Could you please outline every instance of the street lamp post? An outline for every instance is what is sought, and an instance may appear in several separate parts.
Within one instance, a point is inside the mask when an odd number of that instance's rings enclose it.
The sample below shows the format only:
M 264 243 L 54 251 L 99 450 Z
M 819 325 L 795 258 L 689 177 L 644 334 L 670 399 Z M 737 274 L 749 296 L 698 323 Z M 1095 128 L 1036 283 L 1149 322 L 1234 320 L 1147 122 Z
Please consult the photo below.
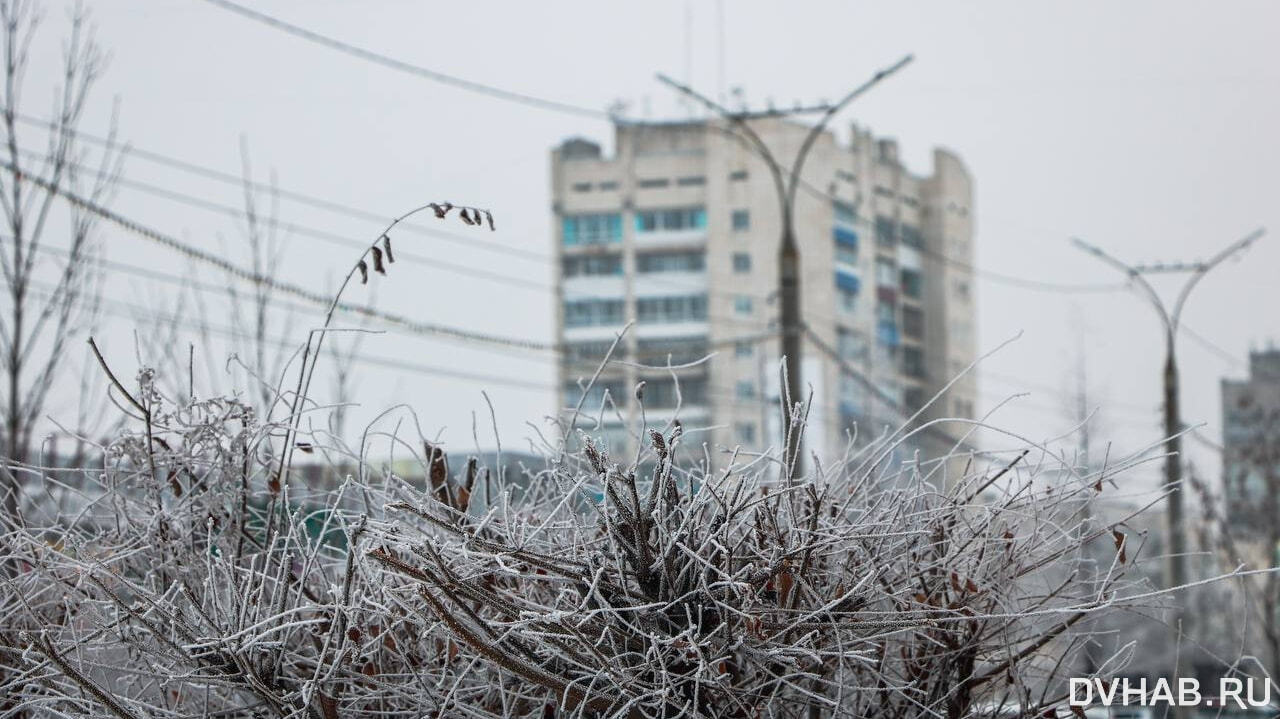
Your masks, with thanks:
M 1169 562 L 1166 571 L 1166 587 L 1175 588 L 1187 585 L 1186 558 L 1186 543 L 1181 485 L 1182 477 L 1180 391 L 1178 367 L 1176 357 L 1176 337 L 1183 308 L 1191 291 L 1209 271 L 1231 256 L 1243 250 L 1263 235 L 1265 230 L 1260 228 L 1220 251 L 1207 261 L 1187 264 L 1158 265 L 1151 267 L 1129 265 L 1107 254 L 1100 248 L 1073 237 L 1073 244 L 1124 274 L 1140 288 L 1155 309 L 1164 327 L 1165 355 L 1163 378 L 1165 447 L 1166 452 L 1164 489 L 1168 492 L 1167 523 Z M 1189 272 L 1189 276 L 1176 298 L 1171 313 L 1144 275 L 1154 272 Z M 1179 619 L 1184 619 L 1183 613 L 1179 610 Z
M 779 291 L 781 343 L 785 373 L 784 456 L 787 478 L 795 475 L 802 460 L 802 438 L 801 424 L 803 396 L 801 362 L 804 323 L 801 307 L 800 253 L 797 245 L 794 224 L 794 206 L 800 175 L 810 150 L 833 116 L 862 94 L 912 61 L 913 56 L 907 55 L 893 65 L 877 72 L 874 76 L 851 91 L 836 103 L 825 107 L 817 123 L 810 129 L 789 169 L 785 170 L 764 141 L 747 122 L 755 117 L 784 115 L 773 111 L 763 113 L 733 112 L 690 88 L 662 74 L 657 75 L 659 80 L 697 101 L 720 116 L 741 133 L 740 137 L 763 159 L 770 171 L 779 203 L 781 226 L 779 253 Z

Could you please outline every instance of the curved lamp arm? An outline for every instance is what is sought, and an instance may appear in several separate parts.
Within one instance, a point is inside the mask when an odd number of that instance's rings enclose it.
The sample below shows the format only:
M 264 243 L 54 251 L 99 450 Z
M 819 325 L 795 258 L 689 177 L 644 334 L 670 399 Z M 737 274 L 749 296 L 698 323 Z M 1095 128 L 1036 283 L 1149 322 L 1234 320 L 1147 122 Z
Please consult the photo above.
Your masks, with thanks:
M 805 138 L 793 164 L 788 189 L 788 204 L 794 203 L 798 179 L 809 152 L 819 136 L 833 116 L 855 99 L 869 90 L 884 79 L 895 73 L 914 59 L 913 55 L 908 54 L 893 65 L 879 71 L 869 79 L 851 91 L 839 101 L 827 109 Z
M 1135 282 L 1155 308 L 1169 335 L 1173 335 L 1174 327 L 1173 322 L 1161 299 L 1149 282 L 1134 268 L 1107 254 L 1100 248 L 1077 237 L 1071 237 L 1071 242 L 1081 249 L 1128 276 L 1131 281 Z
M 789 215 L 786 189 L 781 166 L 762 139 L 741 116 L 730 111 L 726 108 L 689 87 L 659 72 L 656 76 L 658 80 L 703 105 L 729 122 L 731 127 L 738 129 L 742 134 L 734 136 L 747 141 L 755 152 L 767 165 L 773 178 L 780 205 L 781 214 L 784 224 L 789 222 Z M 727 134 L 734 135 L 730 130 Z
M 1265 228 L 1259 227 L 1241 239 L 1233 243 L 1205 262 L 1199 264 L 1180 292 L 1175 302 L 1174 309 L 1171 319 L 1172 331 L 1176 332 L 1180 320 L 1180 316 L 1190 291 L 1195 287 L 1208 271 L 1235 254 L 1243 251 L 1265 234 Z

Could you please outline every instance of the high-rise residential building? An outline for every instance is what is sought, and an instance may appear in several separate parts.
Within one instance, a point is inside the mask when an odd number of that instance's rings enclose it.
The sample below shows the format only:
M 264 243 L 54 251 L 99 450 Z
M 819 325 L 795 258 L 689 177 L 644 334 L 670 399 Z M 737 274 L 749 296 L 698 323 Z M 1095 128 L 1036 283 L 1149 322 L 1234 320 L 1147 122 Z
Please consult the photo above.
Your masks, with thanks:
M 1246 380 L 1221 380 L 1223 415 L 1223 489 L 1230 522 L 1253 533 L 1261 532 L 1274 533 L 1280 520 L 1280 349 L 1250 353 L 1249 376 Z
M 751 451 L 780 445 L 781 429 L 777 287 L 781 211 L 773 176 L 764 161 L 716 119 L 679 122 L 616 124 L 612 157 L 593 141 L 575 137 L 552 152 L 554 240 L 558 262 L 557 333 L 565 352 L 560 367 L 560 407 L 576 407 L 603 354 L 626 323 L 634 324 L 582 403 L 584 418 L 576 423 L 615 447 L 632 447 L 642 419 L 634 388 L 643 381 L 643 421 L 655 428 L 672 419 L 678 405 L 687 443 L 704 441 L 713 452 L 738 446 Z M 818 339 L 805 344 L 802 382 L 813 390 L 805 448 L 824 458 L 842 455 L 853 426 L 863 438 L 897 424 L 940 392 L 922 418 L 973 416 L 976 384 L 970 375 L 942 389 L 975 358 L 972 181 L 958 156 L 935 149 L 931 174 L 916 176 L 900 162 L 896 143 L 853 125 L 847 146 L 829 132 L 820 136 L 807 161 L 793 210 L 801 263 L 803 321 Z M 809 128 L 778 117 L 751 120 L 753 128 L 783 165 L 794 157 Z M 714 351 L 710 361 L 673 370 L 649 368 L 686 365 Z M 613 400 L 602 412 L 605 393 Z

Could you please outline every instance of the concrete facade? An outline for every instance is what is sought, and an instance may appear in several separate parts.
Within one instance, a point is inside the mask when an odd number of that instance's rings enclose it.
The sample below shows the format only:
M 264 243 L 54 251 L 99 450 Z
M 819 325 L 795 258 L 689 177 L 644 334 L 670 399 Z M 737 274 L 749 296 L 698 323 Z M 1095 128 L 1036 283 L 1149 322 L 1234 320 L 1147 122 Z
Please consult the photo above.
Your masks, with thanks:
M 1223 489 L 1230 523 L 1248 531 L 1241 534 L 1274 534 L 1280 521 L 1280 497 L 1276 497 L 1280 489 L 1280 349 L 1250 353 L 1250 374 L 1246 380 L 1222 380 L 1221 389 L 1223 408 Z
M 776 300 L 781 212 L 773 178 L 766 164 L 719 121 L 617 124 L 612 158 L 587 139 L 568 140 L 552 152 L 553 244 L 560 266 L 557 281 L 557 340 L 567 348 L 559 376 L 561 409 L 577 405 L 580 382 L 590 378 L 609 344 L 627 321 L 635 322 L 596 384 L 607 388 L 614 404 L 601 413 L 602 391 L 588 395 L 578 426 L 631 451 L 642 417 L 633 389 L 644 380 L 643 418 L 649 427 L 660 427 L 675 416 L 674 374 L 683 390 L 678 414 L 689 442 L 705 441 L 711 451 L 760 450 L 780 443 L 778 310 Z M 975 298 L 971 269 L 973 249 L 972 180 L 957 156 L 935 149 L 931 175 L 915 176 L 900 163 L 896 145 L 854 125 L 849 146 L 840 145 L 830 131 L 820 136 L 808 159 L 795 201 L 795 225 L 801 260 L 803 318 L 822 343 L 857 373 L 853 376 L 814 343 L 806 343 L 802 370 L 814 397 L 805 444 L 822 459 L 842 455 L 853 427 L 863 438 L 897 424 L 942 391 L 921 417 L 972 417 L 977 390 L 972 375 L 941 389 L 975 358 Z M 796 154 L 808 128 L 779 118 L 762 118 L 751 125 L 785 166 Z M 714 351 L 714 356 L 700 365 L 673 370 L 636 367 L 685 363 Z

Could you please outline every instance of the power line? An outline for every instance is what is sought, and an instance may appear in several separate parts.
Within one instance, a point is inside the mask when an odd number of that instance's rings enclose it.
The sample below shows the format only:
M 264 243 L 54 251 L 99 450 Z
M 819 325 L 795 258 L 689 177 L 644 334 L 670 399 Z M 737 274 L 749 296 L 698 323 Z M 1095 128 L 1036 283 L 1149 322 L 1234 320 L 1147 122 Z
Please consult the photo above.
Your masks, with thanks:
M 226 286 L 201 282 L 185 276 L 128 263 L 95 257 L 94 264 L 110 270 L 179 286 L 184 289 L 209 293 L 225 293 L 229 290 Z M 740 335 L 706 343 L 707 350 L 734 346 L 741 343 L 756 344 L 776 338 L 777 332 L 765 331 L 756 334 Z M 271 305 L 288 310 L 306 310 L 306 306 L 274 298 Z M 38 251 L 67 257 L 71 254 L 64 248 L 44 244 Z M 531 355 L 520 350 L 520 359 L 527 361 L 559 361 L 543 354 Z M 510 354 L 516 351 L 508 347 L 480 345 L 479 349 L 502 352 Z M 549 352 L 554 355 L 566 355 L 566 347 L 559 346 Z M 666 369 L 660 365 L 648 368 L 656 371 Z M 12 238 L 0 236 L 0 242 L 11 241 Z M 620 361 L 626 357 L 617 357 L 612 361 Z
M 383 216 L 345 204 L 251 180 L 218 170 L 131 145 L 129 154 L 152 162 L 228 184 L 246 186 L 261 192 L 275 193 L 282 197 L 313 207 L 359 219 L 378 222 L 385 220 Z M 1125 284 L 1071 284 L 1024 278 L 991 271 L 925 247 L 917 249 L 945 263 L 966 269 L 978 277 L 1027 290 L 1066 293 L 1087 293 L 1117 291 L 1125 288 Z M 401 223 L 403 228 L 452 242 L 553 266 L 554 258 L 549 255 L 478 238 L 470 238 L 412 223 Z M 242 210 L 133 180 L 122 180 L 121 184 L 152 194 L 162 194 L 175 201 L 244 217 Z M 277 223 L 280 227 L 311 235 L 324 234 L 319 239 L 334 239 L 333 234 L 291 223 Z M 819 199 L 830 200 L 835 199 L 801 177 L 799 182 L 802 189 Z M 108 146 L 112 141 L 77 130 L 74 136 L 100 146 Z M 50 127 L 52 123 L 44 119 L 19 115 L 18 120 L 39 127 Z M 853 222 L 869 232 L 874 231 L 874 222 L 858 215 Z M 450 268 L 457 266 L 431 259 L 438 266 Z M 517 284 L 528 284 L 527 280 L 516 279 Z M 414 260 L 427 261 L 420 257 L 409 257 Z M 31 156 L 43 156 L 27 151 Z
M 371 355 L 357 355 L 357 361 L 388 368 L 450 378 L 490 382 L 523 389 L 538 390 L 554 389 L 554 385 L 549 383 L 539 383 L 516 379 L 507 376 L 470 372 Z M 259 340 L 236 328 L 210 323 L 204 320 L 195 320 L 173 313 L 157 312 L 155 308 L 115 299 L 103 300 L 107 312 L 123 319 L 137 319 L 136 312 L 161 322 L 181 322 L 194 329 L 235 339 Z M 263 337 L 260 341 L 285 349 L 297 349 L 299 342 L 280 337 Z M 33 286 L 40 287 L 45 283 L 33 282 Z M 48 289 L 39 289 L 41 293 L 48 294 Z
M 508 90 L 461 78 L 400 60 L 323 35 L 227 0 L 204 0 L 211 4 L 303 39 L 363 60 L 412 75 L 479 94 L 540 109 L 596 119 L 614 119 L 613 114 L 603 111 Z
M 551 290 L 550 285 L 525 278 L 475 268 L 407 250 L 397 248 L 396 259 L 418 263 L 426 266 L 497 282 L 509 286 L 545 292 Z M 244 209 L 139 181 L 120 177 L 113 181 L 119 186 L 136 190 L 147 194 L 201 209 L 226 214 L 239 219 L 244 219 L 248 215 Z M 285 221 L 271 221 L 270 224 L 279 229 L 357 250 L 362 250 L 368 245 L 339 234 L 297 223 Z M 42 159 L 44 154 L 28 150 L 20 150 L 19 154 L 34 159 Z M 83 167 L 79 163 L 67 162 L 70 166 Z
M 425 266 L 502 283 L 503 285 L 541 292 L 550 292 L 553 288 L 548 284 L 524 278 L 458 264 L 398 248 L 395 255 L 398 259 L 419 263 Z M 119 178 L 115 181 L 121 186 L 175 202 L 240 219 L 247 218 L 247 213 L 244 209 L 139 181 Z M 275 227 L 338 245 L 363 250 L 367 245 L 342 235 L 300 224 L 284 221 L 273 221 Z M 730 324 L 743 325 L 754 324 L 764 321 L 735 316 L 709 314 L 713 318 Z M 743 292 L 717 291 L 706 289 L 706 295 L 734 299 L 744 294 L 763 301 L 768 296 Z M 688 286 L 683 283 L 651 276 L 648 281 L 654 284 L 685 290 Z M 18 154 L 34 159 L 42 159 L 45 155 L 33 151 L 20 149 Z M 459 235 L 445 234 L 448 239 L 464 243 L 467 239 Z M 548 267 L 555 267 L 549 257 L 541 256 Z M 84 166 L 69 160 L 69 166 L 78 167 Z M 374 215 L 378 221 L 385 221 L 384 217 Z
M 265 183 L 129 144 L 127 155 L 233 186 L 250 188 L 258 192 L 273 194 L 315 208 L 370 222 L 384 222 L 385 216 L 342 203 L 278 187 L 273 183 Z M 409 221 L 400 223 L 400 228 L 474 248 L 480 248 L 507 256 L 542 262 L 551 261 L 549 255 L 476 237 L 468 237 Z M 63 130 L 50 120 L 19 114 L 16 118 L 24 124 L 68 133 L 73 139 L 86 141 L 99 147 L 110 148 L 119 146 L 119 142 L 78 130 Z
M 23 173 L 8 162 L 0 162 L 0 167 L 64 199 L 73 205 L 100 217 L 130 233 L 148 240 L 202 263 L 216 267 L 234 277 L 300 298 L 323 307 L 329 306 L 332 297 L 244 269 L 231 262 L 133 220 L 122 216 L 45 179 Z M 478 332 L 432 323 L 423 322 L 361 305 L 341 302 L 336 306 L 339 310 L 386 321 L 413 332 L 448 337 L 461 340 L 536 350 L 553 350 L 556 346 L 549 343 Z

